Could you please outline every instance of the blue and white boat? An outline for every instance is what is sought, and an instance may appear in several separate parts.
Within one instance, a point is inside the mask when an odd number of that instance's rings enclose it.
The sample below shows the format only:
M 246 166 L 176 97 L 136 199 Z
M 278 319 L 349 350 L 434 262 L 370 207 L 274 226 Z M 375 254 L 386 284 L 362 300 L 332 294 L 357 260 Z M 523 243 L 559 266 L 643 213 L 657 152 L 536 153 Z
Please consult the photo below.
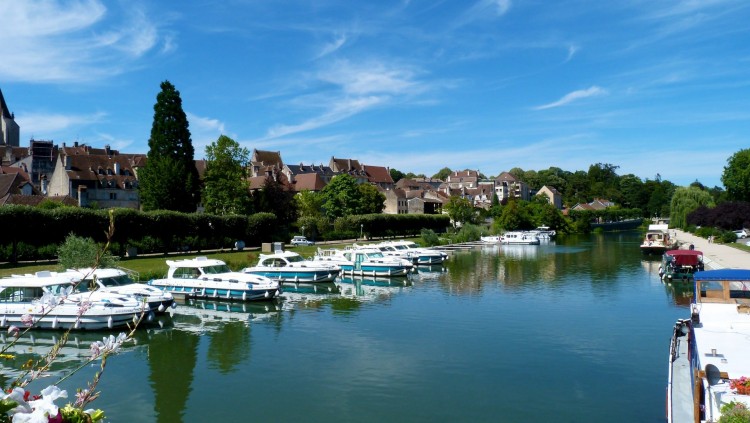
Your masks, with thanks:
M 280 283 L 264 276 L 231 271 L 224 261 L 204 257 L 195 257 L 197 258 L 174 261 L 166 260 L 169 270 L 166 278 L 150 280 L 148 284 L 173 294 L 183 295 L 189 298 L 200 298 L 222 300 L 249 301 L 262 300 L 270 300 L 278 296 L 281 291 Z
M 360 247 L 341 250 L 339 249 L 331 249 L 325 250 L 319 249 L 314 258 L 315 262 L 332 263 L 338 265 L 343 275 L 378 276 L 383 276 L 387 277 L 396 276 L 403 276 L 412 271 L 413 265 L 410 261 L 396 257 L 384 256 L 381 251 L 375 248 Z
M 85 268 L 81 269 L 68 269 L 67 272 L 71 273 L 78 278 L 83 278 L 82 282 L 76 285 L 75 292 L 83 293 L 88 291 L 107 292 L 122 295 L 128 295 L 136 298 L 140 302 L 147 303 L 152 312 L 159 313 L 165 313 L 170 307 L 174 308 L 176 305 L 172 294 L 146 284 L 135 282 L 125 270 L 116 268 Z
M 0 328 L 7 328 L 13 326 L 23 328 L 29 325 L 36 329 L 57 329 L 94 330 L 124 328 L 142 319 L 146 322 L 153 320 L 154 316 L 143 303 L 131 296 L 99 291 L 76 293 L 73 289 L 82 281 L 82 276 L 64 272 L 39 271 L 34 274 L 16 275 L 0 279 Z
M 379 244 L 380 245 L 393 247 L 394 249 L 402 254 L 402 258 L 406 258 L 412 260 L 413 264 L 420 265 L 427 265 L 442 264 L 448 257 L 447 253 L 440 251 L 421 247 L 413 241 L 402 240 L 400 241 L 386 241 Z
M 740 379 L 750 377 L 750 291 L 750 270 L 740 269 L 722 269 L 694 272 L 693 277 L 694 294 L 689 318 L 678 320 L 673 328 L 673 335 L 670 343 L 667 391 L 667 419 L 668 423 L 691 422 L 718 422 L 732 403 L 750 407 L 750 390 L 740 385 Z
M 243 273 L 259 275 L 284 283 L 291 282 L 297 283 L 301 282 L 312 283 L 319 283 L 332 282 L 338 275 L 341 269 L 337 264 L 310 260 L 306 260 L 296 252 L 285 251 L 272 254 L 261 254 L 257 265 L 252 267 L 248 267 L 242 270 Z

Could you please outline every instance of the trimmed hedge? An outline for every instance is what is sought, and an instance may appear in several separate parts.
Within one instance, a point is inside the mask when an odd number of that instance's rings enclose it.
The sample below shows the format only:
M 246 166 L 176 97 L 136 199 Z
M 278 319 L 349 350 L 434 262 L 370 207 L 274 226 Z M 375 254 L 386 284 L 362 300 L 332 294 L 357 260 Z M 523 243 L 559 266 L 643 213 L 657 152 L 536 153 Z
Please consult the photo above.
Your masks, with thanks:
M 260 213 L 248 216 L 222 216 L 206 214 L 192 214 L 169 211 L 142 212 L 130 209 L 113 209 L 112 213 L 115 229 L 112 240 L 113 254 L 122 254 L 130 247 L 136 247 L 140 253 L 179 251 L 186 249 L 196 250 L 219 248 L 232 248 L 236 240 L 244 240 L 247 246 L 258 245 L 271 240 L 277 228 L 277 219 L 272 213 Z M 7 224 L 0 246 L 0 260 L 13 262 L 49 258 L 54 246 L 62 244 L 69 234 L 90 238 L 101 243 L 106 242 L 110 210 L 95 210 L 83 208 L 67 208 L 46 209 L 27 206 L 9 205 L 0 208 L 0 219 L 13 224 Z
M 413 236 L 419 235 L 423 229 L 428 229 L 437 232 L 445 232 L 446 228 L 450 226 L 450 218 L 446 215 L 410 214 L 369 214 L 365 215 L 357 215 L 338 218 L 334 223 L 334 230 L 339 233 L 358 234 L 361 232 L 368 237 Z

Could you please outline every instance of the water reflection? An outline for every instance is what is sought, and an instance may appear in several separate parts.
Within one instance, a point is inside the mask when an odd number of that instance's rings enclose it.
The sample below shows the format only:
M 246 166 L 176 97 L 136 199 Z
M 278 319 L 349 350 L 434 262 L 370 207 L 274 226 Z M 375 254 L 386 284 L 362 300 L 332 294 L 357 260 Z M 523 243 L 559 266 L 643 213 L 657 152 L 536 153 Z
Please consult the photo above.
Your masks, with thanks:
M 17 338 L 0 333 L 0 347 L 6 355 L 0 362 L 0 383 L 4 386 L 9 386 L 10 382 L 20 377 L 25 378 L 28 373 L 22 368 L 27 367 L 29 363 L 35 363 L 32 369 L 38 369 L 43 364 L 44 359 L 61 340 L 65 338 L 63 332 L 30 332 Z M 43 373 L 41 377 L 46 378 L 52 377 L 57 380 L 68 375 L 74 371 L 83 363 L 91 358 L 91 344 L 109 336 L 111 332 L 100 332 L 89 332 L 71 333 L 56 353 L 56 357 L 49 369 Z M 133 350 L 138 342 L 129 342 L 122 345 L 121 352 Z M 144 333 L 138 333 L 140 339 L 148 335 Z M 50 379 L 46 379 L 47 385 Z
M 172 326 L 181 330 L 199 333 L 210 332 L 222 329 L 225 324 L 237 322 L 247 327 L 251 321 L 270 319 L 281 311 L 277 301 L 241 302 L 215 301 L 196 299 L 189 299 L 187 303 L 178 305 L 171 313 Z
M 402 292 L 412 286 L 412 281 L 410 276 L 379 278 L 356 276 L 341 276 L 336 280 L 341 296 L 357 299 L 371 301 L 390 297 L 392 295 Z

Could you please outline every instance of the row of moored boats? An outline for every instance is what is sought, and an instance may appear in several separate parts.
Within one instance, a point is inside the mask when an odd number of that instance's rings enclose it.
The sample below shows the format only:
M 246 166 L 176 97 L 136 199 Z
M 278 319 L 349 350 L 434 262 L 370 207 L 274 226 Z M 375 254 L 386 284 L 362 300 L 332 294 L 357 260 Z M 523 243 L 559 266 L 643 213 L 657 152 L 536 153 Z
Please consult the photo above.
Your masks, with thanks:
M 362 246 L 354 245 L 345 249 L 320 249 L 312 259 L 305 259 L 295 252 L 285 251 L 261 255 L 257 265 L 233 272 L 223 261 L 204 257 L 182 260 L 166 260 L 169 269 L 166 278 L 149 280 L 146 284 L 134 282 L 129 273 L 121 269 L 84 269 L 61 272 L 44 271 L 33 274 L 15 275 L 0 279 L 0 328 L 29 327 L 44 329 L 72 329 L 91 330 L 121 328 L 140 321 L 152 321 L 156 315 L 176 306 L 175 297 L 239 301 L 272 300 L 282 294 L 283 283 L 330 283 L 340 276 L 394 277 L 407 275 L 415 270 L 415 266 L 442 264 L 448 257 L 445 252 L 422 248 L 410 241 L 392 241 Z

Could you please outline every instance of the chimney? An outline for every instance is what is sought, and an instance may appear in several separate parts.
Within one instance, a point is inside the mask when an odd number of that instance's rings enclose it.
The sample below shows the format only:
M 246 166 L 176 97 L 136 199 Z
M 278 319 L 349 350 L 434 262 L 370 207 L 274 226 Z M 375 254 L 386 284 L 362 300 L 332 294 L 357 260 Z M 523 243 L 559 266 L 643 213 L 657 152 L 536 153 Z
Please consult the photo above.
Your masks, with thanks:
M 74 143 L 74 147 L 78 147 L 78 141 L 75 141 Z
M 105 153 L 107 156 L 111 156 L 111 148 L 109 144 L 106 144 L 105 147 Z

